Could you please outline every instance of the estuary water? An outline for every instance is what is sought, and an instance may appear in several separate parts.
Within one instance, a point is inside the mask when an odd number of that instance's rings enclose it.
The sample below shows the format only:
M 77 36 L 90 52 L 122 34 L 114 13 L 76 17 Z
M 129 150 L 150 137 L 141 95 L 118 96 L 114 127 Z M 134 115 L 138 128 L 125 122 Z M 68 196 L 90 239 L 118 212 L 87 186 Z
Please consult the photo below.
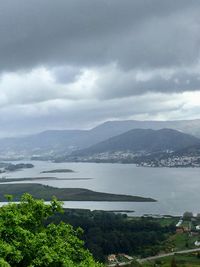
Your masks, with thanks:
M 200 213 L 200 168 L 154 168 L 138 167 L 132 164 L 113 164 L 91 163 L 57 163 L 38 161 L 24 161 L 22 162 L 32 163 L 35 167 L 31 169 L 26 169 L 6 174 L 7 178 L 51 177 L 64 178 L 71 178 L 71 180 L 54 180 L 30 181 L 30 183 L 38 183 L 45 184 L 50 186 L 68 188 L 85 188 L 101 192 L 136 195 L 146 197 L 152 197 L 159 202 L 151 203 L 117 202 L 70 202 L 65 202 L 63 206 L 70 208 L 81 208 L 105 210 L 128 210 L 135 211 L 134 215 L 152 214 L 169 215 L 180 215 L 186 211 L 191 211 L 194 213 Z M 55 169 L 72 169 L 74 173 L 40 173 L 43 171 L 53 170 Z M 79 180 L 75 178 L 88 178 L 90 179 Z

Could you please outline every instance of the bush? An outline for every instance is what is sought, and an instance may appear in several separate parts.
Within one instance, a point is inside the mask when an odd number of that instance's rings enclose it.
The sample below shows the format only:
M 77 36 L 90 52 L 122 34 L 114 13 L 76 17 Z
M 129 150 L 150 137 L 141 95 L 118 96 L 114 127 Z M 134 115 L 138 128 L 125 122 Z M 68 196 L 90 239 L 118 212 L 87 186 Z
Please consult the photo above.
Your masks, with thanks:
M 34 267 L 38 266 L 59 267 L 97 267 L 102 265 L 95 262 L 89 251 L 84 248 L 83 241 L 79 239 L 82 231 L 79 227 L 76 231 L 71 225 L 62 222 L 57 225 L 52 223 L 45 226 L 44 221 L 56 212 L 61 212 L 62 210 L 61 203 L 54 199 L 48 205 L 42 200 L 37 200 L 28 194 L 24 194 L 19 204 L 10 203 L 0 208 L 0 266 L 5 267 L 13 266 L 18 267 Z

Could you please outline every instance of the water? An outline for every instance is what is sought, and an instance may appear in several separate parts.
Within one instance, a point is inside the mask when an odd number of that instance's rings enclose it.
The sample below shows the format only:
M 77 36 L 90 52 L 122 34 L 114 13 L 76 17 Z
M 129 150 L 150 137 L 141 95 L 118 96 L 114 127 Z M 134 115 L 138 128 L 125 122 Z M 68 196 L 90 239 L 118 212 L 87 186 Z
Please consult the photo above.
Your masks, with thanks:
M 72 178 L 72 180 L 59 181 L 58 180 L 50 181 L 47 180 L 39 181 L 39 183 L 45 184 L 56 187 L 81 188 L 85 188 L 97 191 L 120 194 L 128 194 L 154 198 L 159 201 L 156 203 L 110 202 L 65 202 L 65 207 L 74 208 L 103 209 L 101 210 L 135 210 L 135 215 L 150 214 L 162 214 L 179 215 L 186 211 L 191 211 L 195 213 L 200 212 L 200 170 L 197 168 L 151 168 L 137 167 L 131 164 L 107 164 L 85 163 L 53 163 L 49 162 L 31 161 L 36 166 L 32 169 L 27 169 L 10 173 L 6 176 L 8 178 L 37 177 L 45 177 Z M 61 169 L 61 168 L 74 170 L 74 173 L 52 173 L 40 174 L 41 171 L 57 169 Z M 75 178 L 92 178 L 89 180 L 73 180 Z

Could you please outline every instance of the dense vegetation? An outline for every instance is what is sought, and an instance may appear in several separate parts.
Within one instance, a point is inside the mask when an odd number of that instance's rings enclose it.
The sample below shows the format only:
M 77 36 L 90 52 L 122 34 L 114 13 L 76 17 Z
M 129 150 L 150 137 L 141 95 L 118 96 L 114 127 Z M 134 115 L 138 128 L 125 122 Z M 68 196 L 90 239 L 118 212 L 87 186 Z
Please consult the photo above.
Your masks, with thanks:
M 80 226 L 84 231 L 83 237 L 85 242 L 86 247 L 90 250 L 96 259 L 103 261 L 105 260 L 106 255 L 113 253 L 125 253 L 144 257 L 158 253 L 163 247 L 164 242 L 170 233 L 174 233 L 175 229 L 174 225 L 167 225 L 163 226 L 155 220 L 150 218 L 143 218 L 131 219 L 124 215 L 111 213 L 111 212 L 79 210 L 65 210 L 64 214 L 57 214 L 50 219 L 51 222 L 59 223 L 61 221 L 68 222 L 74 226 L 75 228 Z
M 48 217 L 61 210 L 61 204 L 54 198 L 49 205 L 45 204 L 42 200 L 34 200 L 30 194 L 24 194 L 21 199 L 21 203 L 17 204 L 11 203 L 0 208 L 0 267 L 37 267 L 45 266 L 52 267 L 96 267 L 101 265 L 95 262 L 88 250 L 85 249 L 83 242 L 79 238 L 82 232 L 78 227 L 76 231 L 71 225 L 62 222 L 58 224 L 48 224 L 44 223 Z
M 23 183 L 18 184 L 2 184 L 0 188 L 0 201 L 5 201 L 4 195 L 9 194 L 13 195 L 13 200 L 18 201 L 21 195 L 27 192 L 32 195 L 36 198 L 43 199 L 47 201 L 51 200 L 52 196 L 56 196 L 59 200 L 66 201 L 118 201 L 147 202 L 151 202 L 156 201 L 150 198 L 145 198 L 136 196 L 112 194 L 97 192 L 85 189 L 77 188 L 56 188 L 45 185 L 37 184 Z

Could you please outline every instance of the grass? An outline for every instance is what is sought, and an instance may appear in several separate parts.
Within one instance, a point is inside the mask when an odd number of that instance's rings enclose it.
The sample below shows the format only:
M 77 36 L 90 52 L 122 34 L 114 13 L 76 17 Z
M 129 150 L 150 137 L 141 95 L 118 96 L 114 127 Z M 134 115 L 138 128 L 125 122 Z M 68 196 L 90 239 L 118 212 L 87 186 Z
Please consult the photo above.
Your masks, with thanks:
M 169 237 L 169 239 L 168 242 L 171 243 L 174 248 L 175 251 L 185 250 L 189 249 L 196 248 L 194 244 L 196 240 L 200 237 L 199 235 L 197 236 L 191 236 L 187 233 L 177 233 Z
M 174 245 L 177 251 L 180 250 L 188 249 L 189 247 L 189 238 L 187 233 L 180 233 L 179 235 L 179 233 L 174 235 L 170 238 Z
M 157 223 L 158 222 L 161 226 L 165 227 L 163 226 L 168 226 L 172 224 L 175 225 L 176 225 L 179 220 L 179 217 L 175 217 L 169 216 L 170 217 L 157 218 L 155 219 Z

